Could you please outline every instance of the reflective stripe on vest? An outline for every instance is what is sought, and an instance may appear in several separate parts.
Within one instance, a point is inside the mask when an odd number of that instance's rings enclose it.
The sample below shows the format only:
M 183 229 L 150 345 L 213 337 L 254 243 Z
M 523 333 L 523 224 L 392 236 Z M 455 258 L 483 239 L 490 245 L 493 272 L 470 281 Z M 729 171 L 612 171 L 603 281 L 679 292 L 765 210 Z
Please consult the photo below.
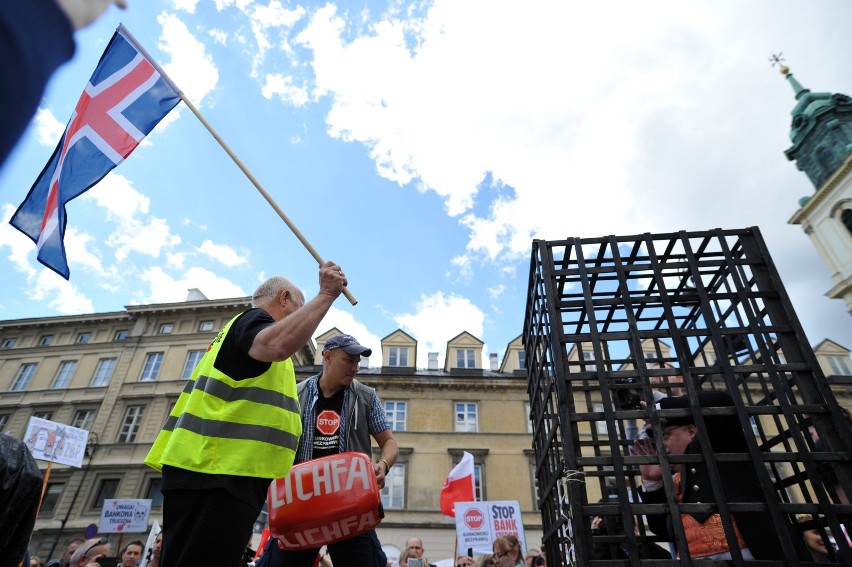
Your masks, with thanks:
M 259 376 L 237 381 L 217 370 L 213 365 L 223 342 L 238 314 L 219 333 L 195 369 L 145 460 L 146 464 L 158 470 L 167 465 L 201 473 L 276 478 L 286 476 L 293 462 L 302 428 L 293 367 L 291 360 L 271 363 L 270 368 Z

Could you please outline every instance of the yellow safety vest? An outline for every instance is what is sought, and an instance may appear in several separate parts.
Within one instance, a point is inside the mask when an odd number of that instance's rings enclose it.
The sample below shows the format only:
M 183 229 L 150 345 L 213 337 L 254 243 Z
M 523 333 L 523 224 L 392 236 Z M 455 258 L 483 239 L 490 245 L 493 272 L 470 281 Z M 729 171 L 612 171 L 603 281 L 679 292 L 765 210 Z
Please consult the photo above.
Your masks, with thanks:
M 144 462 L 158 471 L 167 465 L 201 473 L 270 478 L 280 478 L 289 474 L 302 430 L 293 364 L 290 359 L 272 363 L 267 371 L 256 377 L 236 381 L 213 367 L 223 341 L 239 314 L 220 331 L 198 364 Z

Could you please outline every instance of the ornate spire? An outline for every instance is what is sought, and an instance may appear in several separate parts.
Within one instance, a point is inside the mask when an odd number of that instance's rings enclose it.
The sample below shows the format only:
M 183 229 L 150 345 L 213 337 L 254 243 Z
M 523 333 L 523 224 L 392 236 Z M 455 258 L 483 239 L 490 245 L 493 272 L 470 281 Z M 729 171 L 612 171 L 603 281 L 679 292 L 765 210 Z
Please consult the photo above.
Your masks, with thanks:
M 797 102 L 791 113 L 792 117 L 790 137 L 794 144 L 784 152 L 789 159 L 796 162 L 797 167 L 808 175 L 815 187 L 819 189 L 832 173 L 838 169 L 852 151 L 852 100 L 847 95 L 827 93 L 814 93 L 804 87 L 795 79 L 788 66 L 784 65 L 782 53 L 771 55 L 769 60 L 774 68 L 777 64 L 781 73 L 786 78 L 793 88 Z

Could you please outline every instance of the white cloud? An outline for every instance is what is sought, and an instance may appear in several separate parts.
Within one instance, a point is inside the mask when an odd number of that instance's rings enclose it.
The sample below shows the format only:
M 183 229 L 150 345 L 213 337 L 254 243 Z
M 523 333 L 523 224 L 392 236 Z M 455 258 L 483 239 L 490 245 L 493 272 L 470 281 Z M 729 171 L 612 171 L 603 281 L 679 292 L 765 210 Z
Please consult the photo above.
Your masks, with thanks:
M 469 279 L 473 276 L 473 272 L 472 259 L 466 255 L 459 255 L 451 259 L 450 263 L 457 271 L 462 278 Z
M 188 289 L 197 288 L 210 299 L 242 297 L 247 295 L 238 285 L 203 268 L 191 267 L 178 277 L 170 276 L 162 267 L 155 266 L 145 269 L 138 279 L 148 285 L 149 291 L 140 298 L 141 304 L 178 302 L 186 300 Z
M 428 359 L 428 352 L 440 352 L 439 361 L 442 366 L 447 341 L 464 331 L 468 332 L 478 338 L 482 339 L 485 317 L 484 313 L 467 298 L 452 294 L 446 295 L 440 291 L 428 296 L 422 296 L 416 305 L 415 312 L 395 315 L 394 320 L 418 341 L 418 354 L 417 367 L 426 368 Z
M 255 5 L 247 11 L 257 46 L 252 67 L 252 76 L 258 76 L 258 68 L 264 61 L 267 51 L 276 46 L 285 53 L 292 53 L 292 49 L 289 44 L 288 35 L 293 26 L 305 16 L 306 12 L 302 6 L 297 6 L 294 10 L 287 9 L 277 0 L 271 0 L 267 5 Z
M 470 232 L 467 254 L 484 255 L 493 261 L 506 254 L 515 259 L 527 253 L 532 236 L 560 236 L 567 221 L 579 235 L 602 230 L 595 211 L 607 211 L 607 225 L 630 227 L 633 194 L 628 188 L 642 120 L 664 110 L 693 109 L 689 103 L 694 76 L 705 71 L 697 65 L 693 73 L 679 79 L 684 86 L 672 92 L 672 79 L 689 55 L 670 52 L 658 57 L 658 40 L 680 26 L 685 37 L 701 22 L 701 10 L 683 10 L 634 38 L 634 53 L 622 54 L 623 36 L 636 36 L 635 21 L 646 19 L 645 7 L 623 7 L 622 16 L 613 21 L 606 6 L 579 8 L 569 3 L 535 4 L 520 17 L 515 7 L 490 3 L 437 1 L 422 20 L 387 16 L 347 44 L 342 37 L 348 28 L 332 4 L 319 9 L 295 41 L 312 51 L 317 94 L 329 94 L 333 103 L 327 119 L 331 136 L 366 144 L 380 174 L 402 185 L 413 181 L 445 198 L 449 215 L 458 216 Z M 595 58 L 575 58 L 567 68 L 563 54 L 595 49 Z M 632 72 L 639 56 L 649 58 L 649 72 Z M 489 172 L 494 187 L 478 189 Z M 483 199 L 487 206 L 472 209 L 475 197 Z M 506 42 L 507 29 L 515 40 Z
M 489 295 L 492 299 L 498 299 L 502 296 L 506 289 L 506 286 L 503 284 L 499 284 L 498 286 L 486 288 Z
M 200 223 L 196 220 L 188 217 L 184 217 L 182 221 L 183 226 L 187 226 L 196 228 L 202 231 L 207 231 L 207 225 Z
M 61 123 L 49 109 L 43 108 L 39 108 L 34 119 L 35 131 L 35 135 L 36 139 L 40 144 L 51 147 L 55 147 L 59 142 L 65 129 L 65 124 Z
M 226 31 L 219 29 L 211 29 L 208 33 L 215 42 L 223 46 L 227 46 L 228 40 L 228 34 Z
M 127 178 L 118 174 L 110 173 L 103 180 L 82 196 L 82 198 L 92 200 L 107 211 L 107 220 L 115 221 L 116 227 L 105 240 L 106 244 L 114 249 L 116 259 L 120 261 L 125 260 L 132 252 L 156 258 L 166 249 L 170 249 L 181 243 L 181 236 L 172 233 L 166 219 L 147 215 L 150 204 L 149 198 L 135 189 Z
M 210 55 L 205 52 L 205 46 L 192 35 L 183 21 L 173 14 L 161 13 L 157 19 L 162 27 L 162 34 L 158 45 L 160 49 L 171 56 L 171 61 L 163 65 L 164 69 L 175 83 L 181 88 L 193 104 L 200 108 L 205 97 L 213 91 L 218 83 L 219 73 Z M 173 111 L 169 116 L 176 115 Z
M 305 88 L 294 85 L 292 77 L 278 73 L 274 74 L 267 74 L 265 83 L 262 88 L 261 93 L 265 98 L 269 99 L 277 95 L 285 104 L 289 104 L 297 107 L 305 105 L 308 101 L 308 93 Z
M 200 247 L 196 248 L 197 251 L 217 261 L 230 268 L 247 263 L 247 252 L 241 253 L 226 245 L 215 244 L 210 240 L 204 240 Z
M 369 367 L 381 367 L 383 359 L 381 348 L 381 338 L 369 331 L 365 325 L 355 319 L 352 314 L 332 306 L 317 328 L 314 340 L 318 336 L 333 328 L 337 328 L 342 332 L 353 336 L 363 345 L 371 348 L 373 352 L 369 360 Z
M 3 205 L 2 210 L 2 222 L 0 222 L 0 249 L 7 247 L 10 249 L 8 258 L 16 270 L 26 275 L 28 279 L 35 276 L 36 270 L 30 262 L 29 255 L 35 251 L 35 245 L 29 238 L 8 223 L 17 208 L 8 203 Z
M 197 4 L 198 4 L 199 0 L 173 0 L 174 5 L 176 9 L 185 11 L 191 14 L 195 13 L 195 9 Z
M 165 254 L 166 260 L 168 266 L 173 269 L 180 270 L 184 269 L 187 257 L 187 253 L 179 252 Z
M 50 308 L 63 315 L 90 313 L 94 312 L 93 303 L 72 283 L 46 268 L 40 271 L 26 293 L 30 300 L 46 302 Z
M 36 248 L 34 243 L 8 223 L 16 208 L 6 203 L 2 208 L 2 223 L 0 223 L 0 248 L 9 247 L 10 251 L 8 258 L 17 271 L 25 276 L 27 284 L 23 293 L 31 300 L 47 303 L 50 308 L 61 314 L 93 313 L 93 303 L 75 285 L 48 269 L 35 265 Z M 66 234 L 66 247 L 77 249 L 73 240 L 70 244 L 67 239 L 69 235 L 73 238 L 76 234 L 70 228 Z M 89 261 L 87 255 L 81 263 Z

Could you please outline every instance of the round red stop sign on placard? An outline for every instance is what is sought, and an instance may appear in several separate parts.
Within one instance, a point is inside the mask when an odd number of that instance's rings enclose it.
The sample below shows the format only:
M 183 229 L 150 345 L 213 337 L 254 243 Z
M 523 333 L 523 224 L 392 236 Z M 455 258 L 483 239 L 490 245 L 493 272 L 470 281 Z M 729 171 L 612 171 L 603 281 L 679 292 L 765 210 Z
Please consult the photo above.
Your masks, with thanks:
M 483 526 L 484 522 L 484 515 L 479 509 L 471 508 L 465 512 L 464 518 L 464 522 L 467 527 L 471 529 L 479 529 Z
M 317 428 L 323 435 L 332 435 L 338 430 L 340 423 L 340 418 L 338 414 L 332 410 L 324 410 L 317 415 Z

